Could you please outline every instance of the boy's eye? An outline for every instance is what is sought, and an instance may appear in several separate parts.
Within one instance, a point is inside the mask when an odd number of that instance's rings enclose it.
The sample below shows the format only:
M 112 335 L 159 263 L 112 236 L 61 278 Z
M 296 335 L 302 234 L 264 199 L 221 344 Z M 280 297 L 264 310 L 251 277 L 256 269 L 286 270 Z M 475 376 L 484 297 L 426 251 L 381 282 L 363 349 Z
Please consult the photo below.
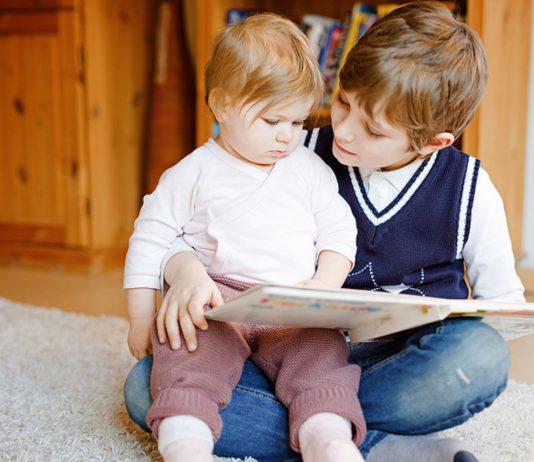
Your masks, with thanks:
M 298 127 L 303 126 L 304 122 L 303 120 L 297 120 L 299 121 L 295 121 L 294 120 L 293 125 Z
M 263 120 L 269 125 L 275 126 L 276 125 L 279 123 L 279 120 L 273 119 L 268 119 L 264 118 Z
M 375 132 L 367 125 L 365 125 L 365 128 L 368 134 L 373 137 L 383 137 L 383 135 L 379 133 Z
M 348 106 L 349 104 L 347 100 L 340 94 L 342 93 L 338 93 L 337 96 L 337 100 L 343 105 Z

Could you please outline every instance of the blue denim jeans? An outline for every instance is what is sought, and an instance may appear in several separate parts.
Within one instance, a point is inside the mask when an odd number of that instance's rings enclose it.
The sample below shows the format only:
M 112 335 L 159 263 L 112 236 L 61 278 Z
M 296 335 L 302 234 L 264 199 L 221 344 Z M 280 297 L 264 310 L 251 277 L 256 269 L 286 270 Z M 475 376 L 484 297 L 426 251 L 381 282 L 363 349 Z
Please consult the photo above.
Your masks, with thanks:
M 506 386 L 510 359 L 506 343 L 496 331 L 476 318 L 453 318 L 385 338 L 381 341 L 351 345 L 350 362 L 359 364 L 362 369 L 359 396 L 369 430 L 360 449 L 365 458 L 372 448 L 390 433 L 405 434 L 425 434 L 456 426 L 490 405 Z M 251 361 L 246 362 L 240 382 L 233 393 L 231 402 L 221 413 L 224 426 L 221 436 L 215 446 L 215 454 L 227 457 L 242 457 L 251 456 L 262 462 L 301 461 L 300 456 L 289 448 L 288 439 L 287 410 L 276 400 L 273 385 Z M 148 356 L 139 361 L 130 372 L 124 387 L 125 403 L 131 418 L 147 432 L 145 417 L 151 402 L 149 383 L 152 358 Z

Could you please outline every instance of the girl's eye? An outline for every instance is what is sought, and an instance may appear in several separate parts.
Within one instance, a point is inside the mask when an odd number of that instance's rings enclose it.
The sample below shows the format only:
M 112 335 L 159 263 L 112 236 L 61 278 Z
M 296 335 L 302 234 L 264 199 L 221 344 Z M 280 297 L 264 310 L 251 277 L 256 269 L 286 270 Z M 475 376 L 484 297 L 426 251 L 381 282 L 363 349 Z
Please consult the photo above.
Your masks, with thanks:
M 293 125 L 297 127 L 303 126 L 304 122 L 305 121 L 300 120 L 299 121 L 295 121 L 294 120 Z
M 279 122 L 278 120 L 270 119 L 262 119 L 269 125 L 270 125 L 274 126 L 278 124 Z

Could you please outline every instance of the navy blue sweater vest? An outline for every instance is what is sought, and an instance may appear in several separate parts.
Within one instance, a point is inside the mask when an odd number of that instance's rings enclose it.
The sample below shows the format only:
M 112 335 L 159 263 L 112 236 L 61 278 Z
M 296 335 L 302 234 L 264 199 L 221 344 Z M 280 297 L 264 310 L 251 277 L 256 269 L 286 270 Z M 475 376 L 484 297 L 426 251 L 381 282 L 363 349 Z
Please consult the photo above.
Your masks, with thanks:
M 356 220 L 358 231 L 355 265 L 343 287 L 380 291 L 389 286 L 404 286 L 403 293 L 452 298 L 468 298 L 468 288 L 464 279 L 464 264 L 461 254 L 463 247 L 469 236 L 473 199 L 480 162 L 452 147 L 441 150 L 424 161 L 397 197 L 383 210 L 377 211 L 368 199 L 358 168 L 341 165 L 332 154 L 333 133 L 331 127 L 323 127 L 307 134 L 304 144 L 314 150 L 333 170 L 338 180 L 340 193 L 350 205 Z

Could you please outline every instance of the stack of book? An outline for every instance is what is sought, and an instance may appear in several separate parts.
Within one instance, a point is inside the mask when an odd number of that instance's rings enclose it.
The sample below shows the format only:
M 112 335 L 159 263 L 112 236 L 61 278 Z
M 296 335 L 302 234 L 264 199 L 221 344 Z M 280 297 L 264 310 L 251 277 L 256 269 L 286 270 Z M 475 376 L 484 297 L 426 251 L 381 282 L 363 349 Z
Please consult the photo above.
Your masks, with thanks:
M 343 19 L 314 14 L 304 14 L 300 26 L 309 39 L 315 51 L 325 82 L 325 95 L 323 103 L 323 107 L 330 107 L 339 85 L 338 75 L 349 51 L 377 19 L 387 14 L 400 5 L 396 3 L 382 4 L 375 6 L 367 5 L 357 1 L 350 11 L 346 13 Z M 226 20 L 227 24 L 234 24 L 239 22 L 257 10 L 232 8 L 227 11 Z
M 314 14 L 307 14 L 303 16 L 301 27 L 308 37 L 315 51 L 325 82 L 326 91 L 323 105 L 329 108 L 337 91 L 339 83 L 339 71 L 343 65 L 350 50 L 376 20 L 398 7 L 396 3 L 373 6 L 358 2 L 353 5 L 352 10 L 346 14 L 344 18 L 340 19 Z

